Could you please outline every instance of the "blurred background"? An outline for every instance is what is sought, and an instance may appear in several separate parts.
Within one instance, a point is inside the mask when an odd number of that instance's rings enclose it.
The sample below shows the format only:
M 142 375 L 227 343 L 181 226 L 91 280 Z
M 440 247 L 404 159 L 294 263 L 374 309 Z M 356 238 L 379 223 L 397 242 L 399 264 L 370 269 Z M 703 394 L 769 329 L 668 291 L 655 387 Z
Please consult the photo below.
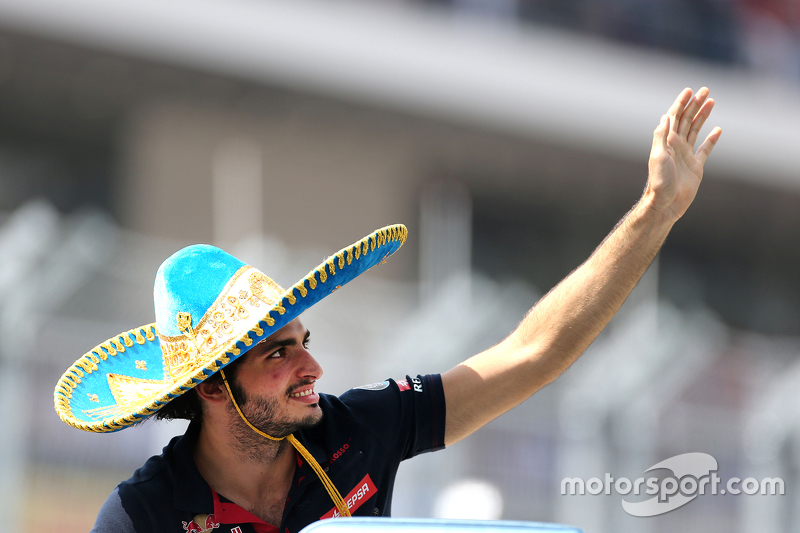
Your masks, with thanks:
M 5 0 L 0 3 L 0 395 L 0 497 L 5 504 L 4 527 L 16 531 L 87 531 L 109 491 L 186 426 L 153 422 L 113 435 L 84 434 L 59 421 L 53 410 L 52 390 L 61 373 L 81 355 L 114 334 L 153 321 L 151 282 L 161 261 L 183 245 L 205 241 L 222 246 L 288 287 L 327 256 L 381 226 L 402 221 L 411 233 L 399 255 L 303 315 L 313 335 L 312 350 L 326 370 L 322 390 L 338 394 L 354 386 L 409 374 L 440 372 L 504 338 L 541 295 L 583 261 L 642 193 L 653 129 L 681 88 L 709 86 L 718 104 L 702 136 L 717 124 L 725 131 L 709 162 L 699 196 L 619 315 L 577 364 L 532 399 L 452 448 L 404 463 L 395 493 L 394 515 L 478 517 L 567 522 L 591 532 L 800 531 L 800 161 L 800 2 L 793 0 L 510 0 L 280 2 L 273 0 Z M 717 458 L 720 478 L 782 477 L 785 496 L 706 495 L 664 516 L 637 519 L 624 513 L 619 495 L 561 496 L 562 477 L 639 477 L 660 460 L 685 452 L 705 452 Z

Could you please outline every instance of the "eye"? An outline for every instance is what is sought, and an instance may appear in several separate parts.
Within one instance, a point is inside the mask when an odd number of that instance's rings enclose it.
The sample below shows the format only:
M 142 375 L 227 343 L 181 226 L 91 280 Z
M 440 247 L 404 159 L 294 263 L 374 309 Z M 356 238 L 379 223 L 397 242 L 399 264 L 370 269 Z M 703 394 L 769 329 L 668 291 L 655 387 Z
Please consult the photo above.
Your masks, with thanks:
M 269 355 L 268 354 L 267 359 L 276 359 L 284 357 L 284 348 L 280 348 L 282 349 L 277 350 Z

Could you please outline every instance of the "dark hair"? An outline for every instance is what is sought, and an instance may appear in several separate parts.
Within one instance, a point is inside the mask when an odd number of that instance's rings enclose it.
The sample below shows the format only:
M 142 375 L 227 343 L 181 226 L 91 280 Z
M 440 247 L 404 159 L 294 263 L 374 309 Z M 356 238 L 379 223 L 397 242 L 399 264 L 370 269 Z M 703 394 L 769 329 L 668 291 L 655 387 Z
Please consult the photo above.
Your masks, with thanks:
M 154 416 L 160 420 L 164 419 L 168 420 L 181 419 L 200 422 L 202 421 L 203 409 L 202 402 L 195 388 L 192 388 L 169 402 L 156 412 Z M 226 377 L 237 399 L 240 403 L 237 392 L 239 388 L 236 382 L 236 377 L 239 363 L 242 359 L 241 357 L 224 368 Z M 222 383 L 222 378 L 219 371 L 206 378 L 205 382 L 214 383 Z

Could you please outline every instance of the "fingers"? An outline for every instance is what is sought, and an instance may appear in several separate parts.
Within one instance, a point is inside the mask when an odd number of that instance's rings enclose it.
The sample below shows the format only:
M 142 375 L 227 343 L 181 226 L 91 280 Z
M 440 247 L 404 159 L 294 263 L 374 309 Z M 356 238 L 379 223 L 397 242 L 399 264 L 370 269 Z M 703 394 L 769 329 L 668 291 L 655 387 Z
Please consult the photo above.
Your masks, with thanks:
M 669 109 L 667 114 L 669 118 L 669 130 L 674 132 L 680 137 L 684 138 L 690 146 L 694 145 L 698 137 L 699 133 L 714 107 L 715 101 L 708 98 L 709 92 L 708 87 L 701 87 L 693 97 L 691 88 L 685 88 L 678 96 Z M 718 138 L 720 134 L 715 134 L 714 139 Z M 711 152 L 708 148 L 706 155 Z M 708 137 L 704 143 L 708 142 Z
M 708 96 L 709 92 L 708 87 L 701 87 L 697 92 L 694 97 L 690 99 L 687 105 L 681 114 L 679 123 L 677 127 L 677 133 L 685 138 L 689 134 L 691 127 L 698 111 L 701 107 Z
M 719 139 L 721 135 L 722 131 L 720 127 L 715 127 L 698 149 L 696 153 L 696 157 L 700 164 L 703 165 Z
M 710 114 L 715 102 L 713 99 L 708 99 L 702 106 L 693 119 L 690 126 L 687 138 L 687 141 L 690 146 L 693 146 L 698 137 L 699 133 Z
M 680 119 L 686 106 L 690 101 L 692 94 L 692 90 L 689 88 L 685 88 L 678 96 L 669 109 L 667 114 L 670 118 L 671 125 L 670 126 L 671 131 L 677 131 Z

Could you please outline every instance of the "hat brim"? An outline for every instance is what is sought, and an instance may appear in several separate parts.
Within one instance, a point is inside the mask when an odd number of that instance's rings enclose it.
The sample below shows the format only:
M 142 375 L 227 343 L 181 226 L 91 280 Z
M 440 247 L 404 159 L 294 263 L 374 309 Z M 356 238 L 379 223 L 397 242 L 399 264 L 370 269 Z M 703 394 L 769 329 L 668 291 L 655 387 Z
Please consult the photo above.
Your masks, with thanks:
M 250 318 L 242 334 L 228 342 L 209 360 L 203 361 L 181 376 L 172 377 L 166 368 L 161 343 L 154 323 L 124 332 L 97 346 L 77 360 L 59 379 L 54 392 L 55 410 L 64 422 L 79 429 L 94 432 L 115 432 L 135 424 L 155 413 L 170 401 L 186 392 L 245 353 L 258 342 L 272 334 L 312 306 L 373 266 L 380 263 L 400 248 L 407 236 L 407 228 L 401 224 L 382 228 L 331 256 L 285 292 L 277 302 L 263 308 L 264 312 Z

